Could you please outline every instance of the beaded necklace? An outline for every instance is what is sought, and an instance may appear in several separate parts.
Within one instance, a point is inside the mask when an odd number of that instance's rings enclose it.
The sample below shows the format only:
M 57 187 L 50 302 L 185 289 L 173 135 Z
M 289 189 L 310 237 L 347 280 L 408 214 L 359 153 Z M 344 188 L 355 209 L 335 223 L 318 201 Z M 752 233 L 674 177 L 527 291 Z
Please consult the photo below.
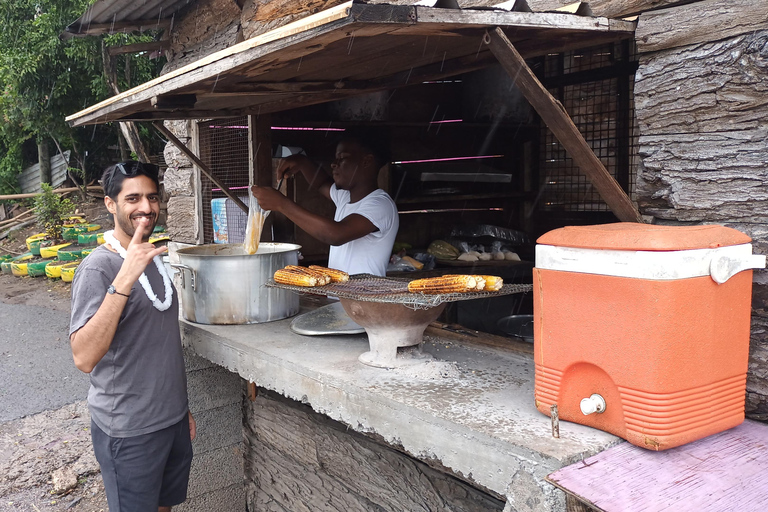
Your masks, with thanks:
M 159 255 L 152 258 L 158 271 L 162 277 L 165 290 L 165 300 L 161 303 L 154 292 L 145 273 L 142 273 L 138 280 L 144 290 L 146 295 L 150 300 L 155 308 L 160 311 L 165 311 L 170 307 L 172 300 L 172 296 L 173 290 L 170 279 Z M 113 249 L 125 260 L 127 252 L 114 235 L 114 229 L 104 233 L 104 237 L 105 243 Z

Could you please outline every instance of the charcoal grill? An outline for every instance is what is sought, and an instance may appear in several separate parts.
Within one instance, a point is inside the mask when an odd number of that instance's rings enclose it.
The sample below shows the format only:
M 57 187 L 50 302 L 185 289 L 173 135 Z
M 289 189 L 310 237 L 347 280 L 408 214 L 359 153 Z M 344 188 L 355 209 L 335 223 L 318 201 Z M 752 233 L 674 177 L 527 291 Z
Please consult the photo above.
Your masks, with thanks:
M 348 282 L 315 287 L 304 287 L 282 284 L 269 281 L 266 286 L 295 291 L 299 293 L 337 297 L 347 313 L 355 322 L 365 328 L 369 340 L 370 350 L 359 357 L 359 361 L 367 365 L 384 368 L 390 368 L 423 362 L 429 356 L 415 357 L 412 353 L 407 357 L 398 357 L 398 348 L 421 345 L 426 327 L 439 316 L 449 302 L 498 296 L 531 291 L 532 286 L 527 284 L 505 284 L 499 291 L 491 292 L 486 291 L 432 295 L 408 292 L 409 279 L 391 278 L 361 274 L 351 276 Z

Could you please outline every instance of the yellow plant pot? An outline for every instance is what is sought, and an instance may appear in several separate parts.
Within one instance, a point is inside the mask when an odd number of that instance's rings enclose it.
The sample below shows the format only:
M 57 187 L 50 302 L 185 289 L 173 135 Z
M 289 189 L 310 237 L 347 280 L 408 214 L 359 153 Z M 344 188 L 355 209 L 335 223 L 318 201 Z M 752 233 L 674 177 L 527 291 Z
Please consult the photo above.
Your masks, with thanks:
M 32 250 L 32 246 L 31 246 L 33 242 L 39 242 L 45 239 L 47 235 L 44 233 L 39 233 L 30 236 L 26 238 L 25 242 L 26 242 L 27 249 L 31 251 Z
M 45 275 L 50 278 L 55 279 L 61 278 L 61 274 L 62 266 L 71 263 L 66 261 L 55 260 L 48 263 L 45 267 Z
M 58 256 L 58 250 L 73 244 L 70 243 L 66 243 L 48 247 L 40 247 L 40 256 L 43 258 L 54 258 Z
M 12 262 L 11 265 L 11 271 L 14 276 L 27 276 L 28 272 L 27 263 L 17 262 Z
M 78 216 L 72 216 L 62 219 L 64 222 L 63 226 L 66 227 L 72 227 L 76 225 L 86 223 L 86 219 L 84 217 Z
M 153 244 L 164 241 L 170 241 L 170 236 L 165 232 L 161 232 L 163 233 L 158 233 L 151 235 L 148 241 L 148 242 Z
M 67 282 L 72 282 L 74 278 L 76 270 L 80 262 L 70 262 L 61 266 L 61 277 L 62 281 Z

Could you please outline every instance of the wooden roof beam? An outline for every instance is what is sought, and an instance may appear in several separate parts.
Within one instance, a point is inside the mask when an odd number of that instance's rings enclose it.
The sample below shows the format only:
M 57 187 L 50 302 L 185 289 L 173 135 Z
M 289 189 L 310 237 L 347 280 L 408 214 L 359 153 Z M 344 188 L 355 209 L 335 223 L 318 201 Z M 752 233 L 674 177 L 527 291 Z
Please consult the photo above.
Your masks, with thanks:
M 107 47 L 110 55 L 133 54 L 150 51 L 163 51 L 170 48 L 170 40 L 162 40 L 158 41 L 131 44 L 127 45 Z
M 501 28 L 497 27 L 486 33 L 484 40 L 510 77 L 566 150 L 580 170 L 589 180 L 619 220 L 626 222 L 643 222 L 641 215 L 626 193 L 597 157 L 559 101 L 541 84 L 525 61 L 505 35 Z
M 93 23 L 85 25 L 71 25 L 65 28 L 65 34 L 71 37 L 80 37 L 112 34 L 126 32 L 143 32 L 151 30 L 165 30 L 171 27 L 172 19 L 150 19 L 146 20 L 123 21 L 111 23 Z
M 162 110 L 169 109 L 192 109 L 197 101 L 197 96 L 194 94 L 177 94 L 175 95 L 167 95 L 155 96 L 151 98 L 150 103 L 154 109 Z

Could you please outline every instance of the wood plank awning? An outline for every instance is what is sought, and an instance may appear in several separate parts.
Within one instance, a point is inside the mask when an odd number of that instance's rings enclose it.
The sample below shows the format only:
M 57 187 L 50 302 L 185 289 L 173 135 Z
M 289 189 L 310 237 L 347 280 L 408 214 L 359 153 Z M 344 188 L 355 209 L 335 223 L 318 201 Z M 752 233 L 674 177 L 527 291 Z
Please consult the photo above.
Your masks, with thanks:
M 351 96 L 445 78 L 497 64 L 496 59 L 483 40 L 486 31 L 499 26 L 525 59 L 634 37 L 635 23 L 563 13 L 543 13 L 445 9 L 407 5 L 360 4 L 347 2 L 222 50 L 72 115 L 65 120 L 74 126 L 129 120 L 137 121 L 228 117 L 273 112 L 341 99 Z

